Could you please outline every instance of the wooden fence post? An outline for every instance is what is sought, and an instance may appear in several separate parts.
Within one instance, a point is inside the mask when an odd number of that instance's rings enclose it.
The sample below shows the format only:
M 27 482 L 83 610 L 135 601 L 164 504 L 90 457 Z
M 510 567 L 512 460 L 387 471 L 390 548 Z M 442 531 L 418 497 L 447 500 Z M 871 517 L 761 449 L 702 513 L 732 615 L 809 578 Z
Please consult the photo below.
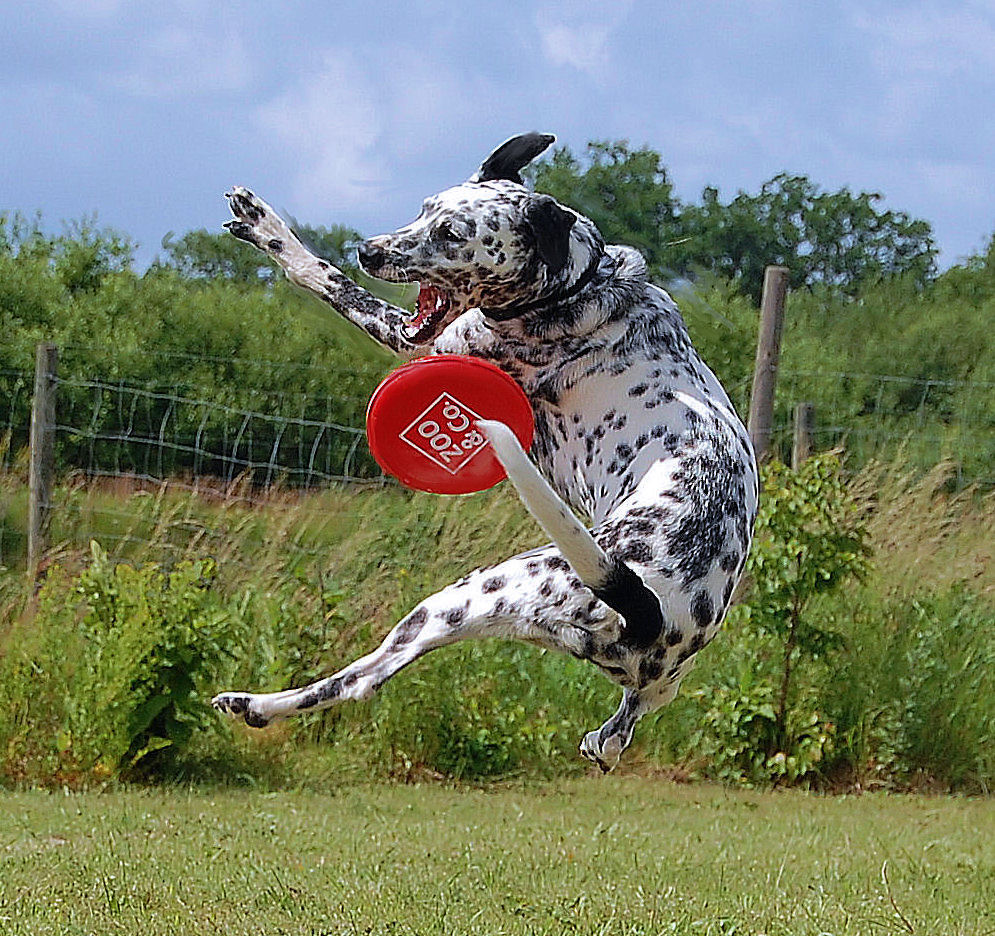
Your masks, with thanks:
M 806 402 L 797 403 L 794 410 L 794 427 L 791 466 L 796 472 L 812 453 L 814 428 L 814 407 L 812 403 Z
M 780 353 L 780 347 L 789 272 L 788 268 L 780 266 L 767 266 L 765 272 L 761 308 L 761 319 L 751 397 L 748 430 L 759 464 L 765 460 L 769 450 L 772 430 L 773 410 Z
M 29 497 L 28 528 L 28 575 L 34 577 L 46 545 L 54 475 L 54 448 L 57 363 L 58 356 L 56 345 L 39 342 L 36 349 L 36 366 L 30 430 Z

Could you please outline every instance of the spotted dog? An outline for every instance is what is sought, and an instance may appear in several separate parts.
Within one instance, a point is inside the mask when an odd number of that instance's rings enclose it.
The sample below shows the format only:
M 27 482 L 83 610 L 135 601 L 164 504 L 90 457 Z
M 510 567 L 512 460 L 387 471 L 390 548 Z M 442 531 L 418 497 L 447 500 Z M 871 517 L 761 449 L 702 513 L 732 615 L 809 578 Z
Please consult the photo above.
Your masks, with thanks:
M 716 635 L 749 550 L 758 496 L 756 465 L 749 438 L 719 382 L 693 348 L 677 306 L 666 292 L 648 282 L 644 260 L 633 248 L 607 245 L 591 220 L 523 186 L 520 171 L 554 141 L 550 135 L 526 134 L 507 141 L 487 158 L 470 180 L 425 200 L 418 218 L 395 232 L 366 240 L 357 251 L 364 271 L 385 281 L 420 283 L 417 310 L 411 314 L 374 297 L 309 250 L 269 206 L 242 187 L 230 192 L 230 233 L 262 250 L 283 268 L 290 280 L 320 297 L 378 341 L 403 357 L 443 352 L 474 356 L 497 364 L 523 387 L 536 413 L 532 462 L 502 422 L 480 423 L 519 492 L 554 543 L 474 572 L 424 600 L 394 627 L 376 650 L 313 685 L 269 694 L 226 692 L 213 699 L 215 707 L 260 728 L 274 719 L 369 696 L 401 669 L 430 650 L 468 638 L 515 638 L 591 661 L 624 690 L 619 708 L 604 724 L 584 737 L 580 752 L 606 771 L 615 766 L 640 717 L 670 701 L 697 654 Z

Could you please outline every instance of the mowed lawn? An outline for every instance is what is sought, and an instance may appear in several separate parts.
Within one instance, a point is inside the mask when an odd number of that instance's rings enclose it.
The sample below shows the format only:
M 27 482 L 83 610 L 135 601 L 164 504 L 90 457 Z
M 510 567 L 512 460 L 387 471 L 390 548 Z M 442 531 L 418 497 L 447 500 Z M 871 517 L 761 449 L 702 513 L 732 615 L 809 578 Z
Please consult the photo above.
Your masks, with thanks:
M 836 798 L 794 793 L 753 793 L 627 777 L 591 778 L 547 785 L 503 786 L 483 790 L 422 786 L 363 786 L 325 794 L 158 791 L 75 795 L 32 793 L 0 794 L 0 932 L 7 936 L 57 934 L 309 934 L 712 934 L 716 936 L 914 933 L 938 935 L 995 933 L 995 802 L 981 799 L 872 795 Z

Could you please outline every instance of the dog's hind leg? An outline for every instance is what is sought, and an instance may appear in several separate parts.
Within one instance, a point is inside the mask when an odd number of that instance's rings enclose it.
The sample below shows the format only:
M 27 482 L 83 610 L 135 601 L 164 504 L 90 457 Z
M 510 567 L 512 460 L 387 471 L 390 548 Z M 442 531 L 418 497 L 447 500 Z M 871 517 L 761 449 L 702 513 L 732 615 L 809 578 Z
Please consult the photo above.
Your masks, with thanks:
M 263 727 L 274 719 L 325 708 L 343 700 L 367 698 L 398 671 L 427 652 L 464 639 L 493 637 L 523 640 L 583 658 L 597 658 L 599 649 L 617 639 L 617 617 L 587 589 L 556 549 L 551 546 L 513 558 L 491 568 L 475 572 L 426 599 L 395 626 L 377 649 L 327 678 L 303 688 L 265 694 L 226 691 L 212 701 L 216 709 L 244 719 L 251 727 Z
M 601 727 L 586 734 L 580 745 L 580 754 L 598 765 L 603 772 L 609 772 L 616 766 L 622 754 L 631 742 L 637 722 L 645 715 L 669 703 L 675 698 L 682 678 L 693 666 L 693 658 L 682 663 L 675 676 L 663 678 L 641 689 L 625 688 L 619 708 Z
M 623 693 L 623 697 L 618 709 L 601 727 L 586 734 L 580 745 L 580 754 L 598 765 L 603 772 L 608 772 L 614 768 L 623 752 L 631 742 L 636 724 L 646 710 L 643 697 L 640 691 L 626 688 Z

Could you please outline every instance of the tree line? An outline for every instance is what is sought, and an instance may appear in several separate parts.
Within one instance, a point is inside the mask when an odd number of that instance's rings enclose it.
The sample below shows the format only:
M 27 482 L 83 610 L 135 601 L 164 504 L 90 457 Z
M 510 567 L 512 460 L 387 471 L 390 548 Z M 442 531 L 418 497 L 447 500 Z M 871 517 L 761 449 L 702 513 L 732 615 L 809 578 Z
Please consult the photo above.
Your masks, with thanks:
M 981 252 L 940 274 L 936 269 L 936 247 L 929 222 L 886 207 L 879 193 L 823 190 L 806 176 L 778 174 L 754 192 L 723 198 L 715 187 L 706 187 L 697 201 L 681 201 L 659 152 L 618 142 L 591 142 L 580 156 L 563 146 L 531 169 L 527 183 L 592 217 L 610 243 L 630 243 L 646 256 L 653 280 L 677 293 L 694 340 L 743 410 L 752 362 L 763 268 L 771 262 L 789 267 L 791 282 L 782 367 L 796 372 L 852 375 L 810 392 L 817 407 L 849 427 L 890 419 L 894 437 L 928 424 L 940 436 L 965 418 L 979 435 L 971 455 L 979 469 L 995 460 L 995 403 L 965 385 L 995 384 L 995 339 L 988 324 L 995 312 L 995 237 Z M 39 339 L 59 344 L 61 373 L 158 387 L 260 412 L 312 417 L 360 427 L 370 392 L 392 364 L 392 358 L 314 299 L 291 287 L 262 255 L 221 231 L 195 230 L 163 237 L 161 253 L 145 271 L 136 270 L 131 238 L 90 218 L 71 222 L 57 235 L 47 231 L 40 218 L 9 211 L 0 217 L 0 436 L 7 427 L 13 452 L 26 442 L 28 414 L 24 385 Z M 301 228 L 302 238 L 320 254 L 362 280 L 351 261 L 360 232 L 334 224 Z M 861 380 L 860 374 L 894 375 L 939 383 L 924 395 L 918 384 L 880 386 Z

